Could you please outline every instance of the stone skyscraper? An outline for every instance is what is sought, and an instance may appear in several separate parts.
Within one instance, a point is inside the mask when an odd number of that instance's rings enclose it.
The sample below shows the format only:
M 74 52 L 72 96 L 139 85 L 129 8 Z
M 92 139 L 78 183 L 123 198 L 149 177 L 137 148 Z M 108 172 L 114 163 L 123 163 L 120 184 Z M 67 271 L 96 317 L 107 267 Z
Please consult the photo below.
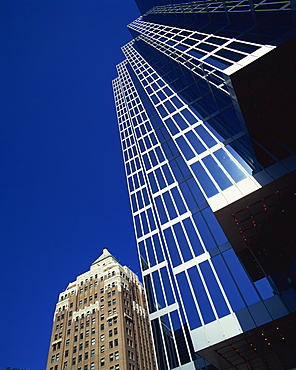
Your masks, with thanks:
M 74 282 L 69 284 L 65 291 L 60 294 L 55 313 L 47 365 L 46 370 L 59 370 L 63 369 L 80 370 L 96 370 L 100 369 L 113 370 L 146 370 L 155 369 L 155 363 L 147 309 L 142 285 L 135 274 L 126 266 L 122 266 L 105 248 L 103 254 L 91 265 L 90 270 L 78 276 Z

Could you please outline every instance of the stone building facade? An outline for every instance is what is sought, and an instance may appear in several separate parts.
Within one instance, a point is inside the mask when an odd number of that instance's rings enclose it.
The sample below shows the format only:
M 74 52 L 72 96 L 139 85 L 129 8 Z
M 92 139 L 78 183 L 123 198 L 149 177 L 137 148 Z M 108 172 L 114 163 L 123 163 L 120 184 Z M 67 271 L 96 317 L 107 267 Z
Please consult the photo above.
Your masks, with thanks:
M 145 297 L 142 285 L 137 276 L 128 268 L 120 264 L 105 248 L 102 255 L 91 265 L 90 270 L 78 276 L 74 282 L 70 283 L 64 292 L 60 293 L 54 316 L 52 332 L 46 370 L 60 370 L 64 369 L 79 370 L 96 370 L 100 369 L 107 370 L 150 370 L 155 369 L 155 361 Z

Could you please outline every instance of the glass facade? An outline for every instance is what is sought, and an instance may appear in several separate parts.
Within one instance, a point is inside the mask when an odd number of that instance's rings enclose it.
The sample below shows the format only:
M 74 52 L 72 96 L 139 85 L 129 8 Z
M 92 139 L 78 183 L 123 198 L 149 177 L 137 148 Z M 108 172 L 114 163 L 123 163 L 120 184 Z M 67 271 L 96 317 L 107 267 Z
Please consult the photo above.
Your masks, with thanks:
M 293 181 L 296 169 L 292 123 L 289 118 L 280 124 L 260 113 L 258 119 L 256 103 L 252 109 L 258 120 L 248 113 L 255 96 L 261 108 L 267 103 L 262 96 L 262 73 L 276 67 L 275 78 L 265 76 L 270 94 L 282 91 L 285 87 L 279 54 L 291 61 L 290 78 L 295 78 L 296 55 L 291 50 L 295 32 L 293 3 L 289 1 L 227 1 L 157 2 L 139 0 L 138 4 L 144 15 L 129 25 L 134 39 L 122 48 L 126 59 L 117 66 L 118 77 L 113 82 L 114 93 L 121 141 L 133 218 L 159 369 L 226 369 L 241 363 L 256 368 L 252 361 L 274 364 L 274 358 L 281 359 L 284 355 L 277 353 L 269 357 L 249 355 L 249 349 L 263 325 L 269 325 L 294 314 L 296 309 L 295 280 L 296 266 L 295 237 L 288 230 L 295 218 Z M 232 339 L 246 341 L 246 333 L 251 337 L 247 353 L 239 354 L 232 348 L 233 354 L 223 355 L 222 348 Z M 267 236 L 270 225 L 282 225 L 273 235 L 273 240 L 281 241 L 281 247 L 276 243 L 267 251 L 271 238 Z M 280 106 L 268 106 L 274 118 L 282 112 Z M 281 218 L 279 208 L 288 214 L 289 226 Z M 290 95 L 296 88 L 291 82 L 283 94 Z M 282 247 L 286 252 L 280 263 L 275 263 Z M 270 128 L 266 134 L 259 129 L 259 123 L 265 130 L 268 123 Z M 289 132 L 288 139 L 277 131 Z M 287 111 L 293 108 L 285 102 Z M 291 364 L 296 358 L 291 352 Z M 286 369 L 285 364 L 277 369 Z

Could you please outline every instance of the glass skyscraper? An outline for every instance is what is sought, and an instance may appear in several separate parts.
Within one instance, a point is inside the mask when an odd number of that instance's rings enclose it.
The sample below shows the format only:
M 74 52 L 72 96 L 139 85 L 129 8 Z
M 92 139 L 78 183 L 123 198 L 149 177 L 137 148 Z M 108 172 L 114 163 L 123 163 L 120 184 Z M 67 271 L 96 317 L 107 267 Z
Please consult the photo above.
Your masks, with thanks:
M 142 16 L 128 26 L 134 39 L 122 48 L 126 59 L 117 66 L 118 75 L 113 84 L 123 154 L 137 242 L 159 370 L 174 369 L 291 369 L 296 366 L 295 348 L 296 302 L 295 174 L 296 164 L 295 156 L 296 46 L 295 1 L 227 0 L 217 1 L 137 0 Z

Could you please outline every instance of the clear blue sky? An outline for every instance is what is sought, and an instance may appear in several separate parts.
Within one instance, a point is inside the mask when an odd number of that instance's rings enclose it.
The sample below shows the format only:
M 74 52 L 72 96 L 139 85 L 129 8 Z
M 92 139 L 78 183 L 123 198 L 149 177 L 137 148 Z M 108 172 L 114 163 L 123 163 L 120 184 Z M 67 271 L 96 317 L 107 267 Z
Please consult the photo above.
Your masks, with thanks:
M 1 12 L 1 149 L 1 233 L 0 237 L 1 249 L 0 269 L 1 279 L 1 347 L 0 370 L 8 367 L 35 370 L 45 369 L 53 316 L 57 295 L 80 273 L 85 272 L 105 247 L 123 264 L 129 265 L 135 272 L 139 270 L 113 99 L 111 80 L 116 77 L 115 65 L 123 59 L 120 47 L 132 38 L 125 26 L 139 15 L 134 0 L 0 0 Z

